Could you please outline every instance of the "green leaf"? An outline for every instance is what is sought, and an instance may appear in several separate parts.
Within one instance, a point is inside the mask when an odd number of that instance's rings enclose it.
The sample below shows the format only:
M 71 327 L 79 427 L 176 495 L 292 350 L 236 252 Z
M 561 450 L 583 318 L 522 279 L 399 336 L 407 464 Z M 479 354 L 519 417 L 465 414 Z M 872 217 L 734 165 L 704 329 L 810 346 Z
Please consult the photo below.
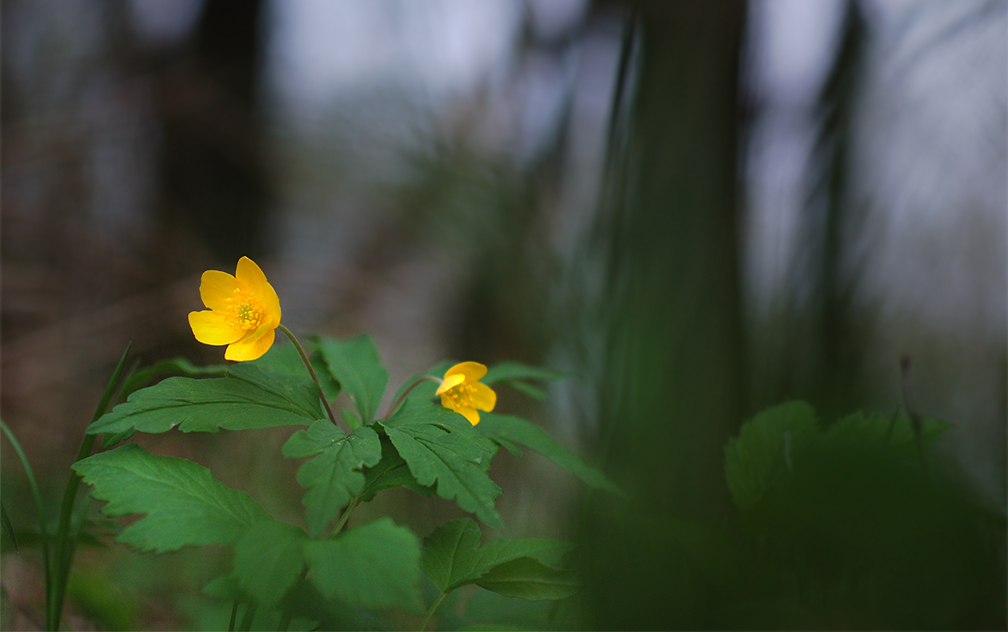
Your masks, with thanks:
M 516 389 L 535 399 L 541 400 L 545 399 L 545 392 L 538 387 L 527 383 L 527 381 L 554 381 L 566 378 L 566 374 L 554 370 L 530 366 L 515 362 L 503 362 L 489 368 L 487 374 L 480 380 L 487 385 L 492 385 L 500 383 Z
M 570 571 L 553 569 L 531 558 L 524 557 L 496 566 L 475 582 L 478 586 L 509 597 L 518 597 L 528 600 L 536 601 L 565 599 L 576 593 L 580 587 L 577 577 Z
M 115 434 L 134 430 L 147 433 L 161 433 L 177 426 L 182 432 L 229 430 L 243 430 L 288 425 L 305 425 L 324 417 L 316 385 L 307 375 L 303 377 L 267 372 L 257 366 L 244 363 L 235 365 L 230 369 L 228 377 L 216 379 L 169 378 L 155 385 L 132 394 L 128 400 L 94 422 L 87 430 L 88 434 Z
M 379 608 L 400 607 L 415 611 L 419 604 L 418 587 L 420 548 L 416 537 L 408 529 L 396 525 L 387 517 L 342 533 L 334 539 L 311 541 L 305 545 L 304 554 L 310 569 L 309 578 L 328 599 L 335 596 L 354 604 Z
M 607 491 L 616 494 L 623 495 L 622 491 L 599 471 L 585 464 L 583 460 L 560 445 L 548 434 L 537 426 L 521 418 L 493 413 L 481 414 L 481 421 L 475 428 L 479 434 L 506 447 L 513 443 L 538 452 L 569 473 L 575 476 L 590 487 Z
M 826 441 L 835 446 L 859 447 L 910 446 L 916 444 L 911 419 L 892 416 L 884 416 L 877 413 L 865 415 L 861 410 L 840 419 L 825 432 Z M 925 446 L 932 446 L 951 426 L 945 422 L 936 419 L 926 418 L 921 420 L 921 435 Z
M 311 378 L 296 347 L 292 344 L 277 342 L 264 355 L 248 364 L 260 367 L 267 371 L 302 378 Z M 326 398 L 330 401 L 334 400 L 340 393 L 340 385 L 330 376 L 325 363 L 317 353 L 312 353 L 313 346 L 310 342 L 306 345 L 306 351 L 309 355 L 309 360 L 319 379 Z
M 275 607 L 298 578 L 305 565 L 303 550 L 309 540 L 303 531 L 289 524 L 273 521 L 266 521 L 252 525 L 236 543 L 233 574 L 238 578 L 240 586 L 260 604 L 269 608 Z
M 310 534 L 314 537 L 321 533 L 329 521 L 363 489 L 366 476 L 357 470 L 364 466 L 374 466 L 380 461 L 382 453 L 380 440 L 376 432 L 368 426 L 357 428 L 348 436 L 328 420 L 318 420 L 307 429 L 295 432 L 282 448 L 282 453 L 289 458 L 316 457 L 302 465 L 297 474 L 297 480 L 307 491 L 304 496 L 303 503 L 307 509 L 306 519 Z
M 794 451 L 802 449 L 821 435 L 813 409 L 807 403 L 795 401 L 783 404 L 764 410 L 742 426 L 738 437 L 732 438 L 726 446 L 725 472 L 728 485 L 736 505 L 740 510 L 744 511 L 756 505 L 778 481 L 788 475 L 792 468 Z
M 388 420 L 379 422 L 418 483 L 427 486 L 437 483 L 437 492 L 440 497 L 450 500 L 454 499 L 463 510 L 474 513 L 486 524 L 500 528 L 503 524 L 494 506 L 496 498 L 502 490 L 489 478 L 486 470 L 495 449 L 492 443 L 481 437 L 463 416 L 431 403 L 410 400 Z
M 73 469 L 94 487 L 92 494 L 96 499 L 109 501 L 101 510 L 108 516 L 144 514 L 142 518 L 125 528 L 116 540 L 147 551 L 164 552 L 191 545 L 230 544 L 242 536 L 248 527 L 260 521 L 272 519 L 253 498 L 244 492 L 228 488 L 215 478 L 207 468 L 184 459 L 149 454 L 134 443 L 113 450 L 97 454 L 74 464 Z
M 219 377 L 226 375 L 228 369 L 228 365 L 212 365 L 204 367 L 200 367 L 193 364 L 187 359 L 181 357 L 158 362 L 135 372 L 125 380 L 120 397 L 126 397 L 145 385 L 156 376 L 169 375 Z
M 387 384 L 388 378 L 387 371 L 381 363 L 377 349 L 372 338 L 365 334 L 342 341 L 322 337 L 316 341 L 317 350 L 325 361 L 330 373 L 353 400 L 364 424 L 370 423 L 374 418 Z
M 436 529 L 424 541 L 421 569 L 443 594 L 465 585 L 475 583 L 507 596 L 516 596 L 534 600 L 563 598 L 571 595 L 569 591 L 577 585 L 572 576 L 564 570 L 562 560 L 573 547 L 568 543 L 545 539 L 496 540 L 480 548 L 480 529 L 473 520 L 467 518 L 454 520 Z
M 367 467 L 362 470 L 365 478 L 365 483 L 362 489 L 354 497 L 354 502 L 370 502 L 378 492 L 388 489 L 403 487 L 425 496 L 430 496 L 436 494 L 436 489 L 431 486 L 425 486 L 418 483 L 411 473 L 406 463 L 391 444 L 387 436 L 383 434 L 380 438 L 382 447 L 382 458 L 374 467 Z

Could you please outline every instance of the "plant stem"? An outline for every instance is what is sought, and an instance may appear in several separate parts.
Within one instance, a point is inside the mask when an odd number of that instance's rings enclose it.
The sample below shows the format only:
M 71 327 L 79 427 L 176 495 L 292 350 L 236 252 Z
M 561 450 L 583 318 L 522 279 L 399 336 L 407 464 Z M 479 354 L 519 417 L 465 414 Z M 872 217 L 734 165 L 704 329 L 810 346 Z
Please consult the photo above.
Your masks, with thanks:
M 447 595 L 447 592 L 442 592 L 435 602 L 433 603 L 420 627 L 418 628 L 419 632 L 426 630 L 428 624 L 434 612 L 435 612 Z
M 47 630 L 53 631 L 58 630 L 62 613 L 62 607 L 74 552 L 74 544 L 70 537 L 70 522 L 81 477 L 72 471 L 63 499 L 56 537 L 56 548 L 53 560 L 53 590 L 47 593 Z M 130 342 L 124 352 L 95 411 L 91 423 L 95 422 L 105 413 L 113 394 L 115 387 L 122 373 L 131 346 Z M 74 463 L 89 456 L 97 436 L 85 434 Z
M 424 376 L 419 378 L 404 391 L 390 406 L 386 413 L 382 418 L 383 421 L 388 419 L 392 412 L 394 412 L 400 404 L 410 392 L 422 382 L 427 381 L 440 381 L 439 379 L 432 376 Z
M 235 600 L 233 604 L 229 625 L 228 632 L 234 632 L 238 609 L 239 605 L 239 601 Z
M 43 552 L 45 587 L 47 596 L 51 591 L 51 580 L 49 541 L 48 532 L 42 499 L 33 471 L 22 448 L 10 429 L 4 422 L 0 421 L 0 427 L 11 443 L 25 471 L 28 482 L 34 497 L 39 523 L 41 541 Z
M 339 534 L 348 520 L 350 515 L 359 503 L 355 500 L 344 510 L 338 522 L 330 535 L 330 539 Z
M 303 348 L 292 332 L 283 325 L 279 323 L 278 327 L 292 342 L 298 351 L 302 360 L 309 372 L 312 378 L 318 386 L 320 397 L 330 419 L 334 425 L 339 425 L 333 412 L 328 402 L 320 382 Z
M 240 630 L 246 631 L 250 630 L 257 608 L 256 603 L 250 602 L 247 607 L 241 624 Z

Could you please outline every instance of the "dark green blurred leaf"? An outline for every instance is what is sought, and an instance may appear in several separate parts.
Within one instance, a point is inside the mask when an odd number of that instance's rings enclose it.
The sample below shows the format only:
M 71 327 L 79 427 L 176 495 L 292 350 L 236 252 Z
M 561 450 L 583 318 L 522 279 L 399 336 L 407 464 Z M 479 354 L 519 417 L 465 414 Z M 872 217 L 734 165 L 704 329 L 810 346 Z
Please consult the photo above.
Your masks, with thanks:
M 474 583 L 481 587 L 509 597 L 517 597 L 534 601 L 564 599 L 578 592 L 580 586 L 576 576 L 570 571 L 552 569 L 526 556 L 494 567 Z
M 730 491 L 737 507 L 743 511 L 756 505 L 781 478 L 787 476 L 793 466 L 793 452 L 821 436 L 812 407 L 803 402 L 789 402 L 763 411 L 743 425 L 738 436 L 729 440 L 725 450 L 725 473 Z
M 535 399 L 541 400 L 545 399 L 545 392 L 540 388 L 527 382 L 532 381 L 544 382 L 560 380 L 566 378 L 566 374 L 554 370 L 530 366 L 515 362 L 503 362 L 489 368 L 487 373 L 481 381 L 488 385 L 502 384 L 514 388 Z
M 153 386 L 134 393 L 128 400 L 100 418 L 87 429 L 88 434 L 117 434 L 134 430 L 147 433 L 161 433 L 177 426 L 182 432 L 253 429 L 286 425 L 306 425 L 324 417 L 316 385 L 307 374 L 303 377 L 269 372 L 251 364 L 238 364 L 231 367 L 228 377 L 216 379 L 169 378 Z
M 184 459 L 149 454 L 134 443 L 110 451 L 99 453 L 74 464 L 73 469 L 95 488 L 91 493 L 96 499 L 109 501 L 101 510 L 108 516 L 143 514 L 142 518 L 124 528 L 117 541 L 137 547 L 145 551 L 166 552 L 190 545 L 229 544 L 240 538 L 249 527 L 257 522 L 272 519 L 252 497 L 241 491 L 230 489 L 215 478 L 207 468 Z
M 481 437 L 463 417 L 438 405 L 411 399 L 390 418 L 379 422 L 418 483 L 427 486 L 437 483 L 437 492 L 440 497 L 450 500 L 454 499 L 463 510 L 475 513 L 484 523 L 500 528 L 503 524 L 495 508 L 495 499 L 501 490 L 487 475 L 489 460 L 495 449 L 491 442 Z
M 315 341 L 316 347 L 328 368 L 329 373 L 337 380 L 342 388 L 353 400 L 364 424 L 370 423 L 374 418 L 387 384 L 388 377 L 387 372 L 380 359 L 377 348 L 372 338 L 366 334 L 345 340 L 336 340 L 329 338 L 320 338 Z
M 298 483 L 307 490 L 302 501 L 307 510 L 306 520 L 311 536 L 316 538 L 331 520 L 353 497 L 361 492 L 365 484 L 365 476 L 357 470 L 364 466 L 375 466 L 382 456 L 381 444 L 377 433 L 367 425 L 356 429 L 348 436 L 330 421 L 326 419 L 317 421 L 307 429 L 294 433 L 282 448 L 283 455 L 292 458 L 315 457 L 301 466 L 297 474 Z
M 235 544 L 234 568 L 233 573 L 239 580 L 239 585 L 262 606 L 272 608 L 277 605 L 300 575 L 305 564 L 303 550 L 309 540 L 303 531 L 291 525 L 274 521 L 266 521 L 253 524 Z

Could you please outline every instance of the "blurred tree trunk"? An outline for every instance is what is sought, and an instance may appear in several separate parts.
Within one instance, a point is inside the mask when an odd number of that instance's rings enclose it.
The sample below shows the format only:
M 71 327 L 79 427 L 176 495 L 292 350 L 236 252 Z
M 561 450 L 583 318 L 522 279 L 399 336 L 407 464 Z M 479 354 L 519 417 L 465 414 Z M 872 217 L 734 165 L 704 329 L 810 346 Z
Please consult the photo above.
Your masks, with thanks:
M 256 102 L 261 68 L 261 19 L 263 0 L 207 0 L 187 49 L 163 61 L 165 67 L 160 72 L 162 120 L 161 179 L 163 214 L 169 225 L 178 226 L 185 233 L 195 232 L 215 257 L 222 261 L 235 261 L 243 255 L 257 257 L 264 251 L 263 225 L 272 194 L 263 148 L 263 131 Z
M 737 218 L 738 66 L 745 7 L 743 0 L 721 0 L 714 2 L 635 3 L 639 29 L 634 75 L 635 88 L 615 186 L 620 192 L 601 227 L 608 253 L 610 329 L 600 424 L 604 467 L 630 495 L 628 500 L 599 498 L 590 506 L 584 530 L 588 598 L 596 616 L 589 624 L 604 629 L 700 628 L 715 625 L 709 618 L 713 591 L 707 589 L 679 535 L 685 522 L 718 524 L 729 516 L 730 502 L 723 471 L 724 445 L 741 423 L 743 412 L 743 360 Z

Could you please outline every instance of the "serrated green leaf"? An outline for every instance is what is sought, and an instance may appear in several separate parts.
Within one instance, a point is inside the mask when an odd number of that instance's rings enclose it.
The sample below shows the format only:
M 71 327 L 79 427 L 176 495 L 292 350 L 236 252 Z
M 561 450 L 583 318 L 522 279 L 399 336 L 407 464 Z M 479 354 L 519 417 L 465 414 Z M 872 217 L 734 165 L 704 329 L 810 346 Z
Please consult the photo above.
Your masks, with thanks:
M 305 545 L 304 554 L 310 569 L 309 578 L 325 597 L 337 597 L 354 604 L 379 608 L 400 607 L 415 611 L 420 603 L 418 589 L 420 546 L 414 534 L 406 528 L 397 526 L 387 517 L 342 533 L 334 539 L 311 541 Z
M 191 545 L 230 544 L 242 536 L 248 527 L 258 522 L 272 519 L 253 498 L 244 492 L 228 488 L 215 478 L 207 468 L 184 459 L 150 454 L 133 443 L 110 451 L 99 453 L 74 464 L 73 469 L 94 487 L 92 494 L 96 499 L 109 501 L 101 510 L 108 516 L 144 514 L 142 518 L 125 528 L 116 540 L 147 551 L 165 552 Z
M 303 550 L 309 540 L 303 531 L 289 524 L 273 521 L 265 521 L 250 526 L 235 545 L 234 567 L 233 574 L 238 580 L 241 587 L 260 604 L 268 608 L 276 606 L 300 575 L 305 564 Z
M 305 425 L 324 417 L 316 384 L 309 378 L 268 372 L 257 366 L 245 363 L 231 367 L 228 377 L 213 379 L 169 378 L 155 385 L 132 394 L 126 402 L 117 406 L 89 426 L 87 434 L 118 434 L 134 430 L 147 433 L 165 432 L 176 426 L 183 432 L 252 429 L 288 425 Z
M 227 374 L 228 365 L 212 365 L 204 367 L 196 366 L 187 359 L 183 358 L 175 358 L 158 362 L 153 365 L 143 368 L 129 376 L 125 381 L 119 396 L 126 397 L 142 387 L 155 377 L 165 375 L 192 376 L 221 377 Z
M 479 551 L 481 533 L 478 526 L 473 520 L 466 518 L 451 521 L 438 528 L 424 539 L 420 565 L 423 572 L 442 593 L 446 593 L 479 577 L 486 570 L 479 567 L 482 556 Z
M 337 380 L 343 389 L 352 399 L 364 424 L 370 423 L 374 418 L 387 384 L 388 378 L 387 371 L 381 363 L 377 349 L 372 338 L 366 334 L 342 341 L 326 338 L 316 340 L 316 347 L 333 378 Z
M 488 461 L 495 449 L 492 443 L 481 437 L 462 416 L 432 403 L 410 400 L 389 419 L 379 422 L 418 483 L 427 486 L 437 484 L 437 492 L 440 497 L 450 500 L 454 499 L 463 510 L 474 513 L 483 523 L 500 528 L 503 524 L 494 506 L 496 498 L 502 490 L 487 476 Z
M 410 472 L 406 463 L 391 444 L 387 436 L 383 434 L 380 438 L 382 447 L 382 458 L 374 467 L 367 467 L 362 470 L 365 478 L 365 484 L 358 494 L 354 498 L 354 502 L 370 502 L 378 492 L 388 489 L 403 487 L 425 496 L 430 496 L 436 494 L 436 489 L 431 486 L 426 486 L 419 484 Z
M 302 465 L 297 474 L 298 483 L 307 490 L 302 501 L 307 510 L 306 521 L 312 537 L 318 536 L 333 517 L 363 489 L 366 477 L 358 470 L 364 466 L 374 466 L 380 461 L 382 453 L 380 440 L 376 432 L 368 426 L 357 428 L 348 436 L 328 420 L 318 420 L 307 429 L 295 432 L 282 448 L 282 454 L 290 458 L 316 457 Z
M 517 417 L 492 413 L 487 413 L 481 416 L 481 423 L 474 428 L 481 435 L 507 447 L 508 443 L 516 444 L 538 452 L 569 473 L 575 476 L 590 487 L 621 495 L 624 493 L 602 473 L 584 463 L 582 459 L 559 444 L 547 433 L 537 426 L 523 419 Z
M 481 585 L 485 579 L 496 587 L 490 589 L 508 596 L 521 596 L 527 599 L 554 599 L 562 597 L 541 595 L 556 595 L 563 592 L 559 586 L 571 585 L 572 578 L 565 573 L 562 561 L 572 548 L 569 543 L 543 539 L 497 540 L 480 547 L 480 529 L 473 520 L 467 518 L 454 520 L 436 529 L 424 541 L 421 569 L 443 594 L 468 584 L 476 583 Z M 532 589 L 532 579 L 549 585 L 558 584 L 553 593 L 544 587 L 539 594 Z M 534 562 L 531 566 L 525 563 L 514 564 L 522 559 Z M 565 592 L 563 598 L 570 595 Z
M 553 569 L 529 557 L 523 557 L 495 566 L 475 582 L 478 586 L 509 597 L 517 597 L 534 601 L 563 599 L 571 596 L 579 590 L 580 586 L 576 576 L 570 571 Z
M 726 446 L 725 472 L 728 485 L 735 503 L 740 510 L 744 511 L 756 505 L 778 481 L 792 469 L 792 455 L 810 442 L 816 440 L 821 434 L 813 409 L 807 403 L 795 401 L 783 404 L 764 410 L 742 426 L 738 437 L 732 438 Z

